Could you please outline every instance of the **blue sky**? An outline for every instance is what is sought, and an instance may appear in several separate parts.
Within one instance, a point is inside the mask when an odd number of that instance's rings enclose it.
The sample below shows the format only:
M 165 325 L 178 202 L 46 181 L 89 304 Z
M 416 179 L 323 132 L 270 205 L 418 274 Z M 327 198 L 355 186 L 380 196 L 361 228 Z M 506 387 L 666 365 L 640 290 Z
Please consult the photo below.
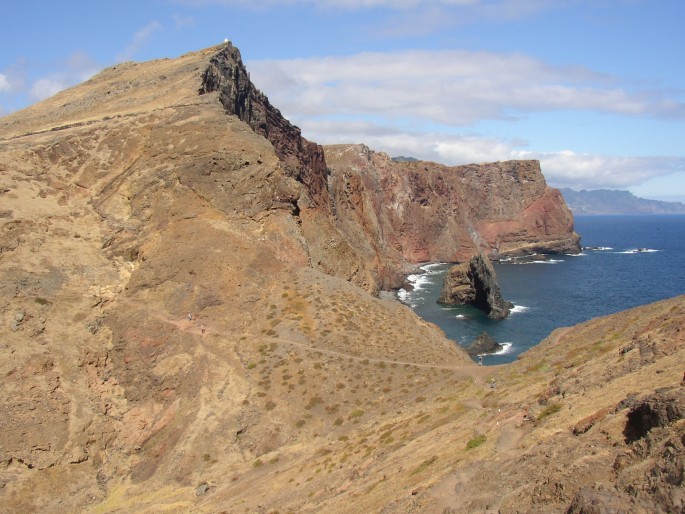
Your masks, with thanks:
M 321 143 L 364 143 L 375 150 L 453 164 L 523 158 L 540 158 L 547 181 L 555 187 L 627 189 L 642 197 L 685 201 L 685 2 L 677 0 L 149 0 L 106 2 L 64 0 L 57 2 L 26 0 L 5 8 L 0 19 L 0 116 L 13 112 L 86 79 L 106 67 L 122 61 L 174 57 L 230 39 L 239 48 L 255 82 L 308 139 Z

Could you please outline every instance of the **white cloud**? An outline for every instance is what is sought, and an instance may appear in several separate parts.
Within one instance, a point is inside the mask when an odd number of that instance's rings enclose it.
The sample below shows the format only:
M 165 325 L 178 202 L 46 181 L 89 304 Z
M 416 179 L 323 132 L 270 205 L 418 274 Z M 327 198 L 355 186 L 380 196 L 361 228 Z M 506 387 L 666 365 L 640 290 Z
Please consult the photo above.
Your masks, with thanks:
M 177 0 L 177 3 L 194 6 L 200 6 L 215 5 L 256 9 L 264 9 L 280 7 L 303 6 L 311 6 L 323 9 L 337 9 L 356 10 L 385 8 L 397 11 L 410 10 L 435 6 L 449 8 L 467 8 L 475 10 L 481 15 L 488 15 L 498 18 L 518 18 L 543 10 L 574 2 L 570 0 Z
M 622 189 L 641 184 L 652 178 L 669 175 L 677 171 L 685 171 L 685 158 L 679 157 L 624 157 L 584 154 L 568 151 L 555 152 L 557 153 L 522 154 L 522 158 L 531 155 L 541 161 L 543 171 L 549 182 L 558 187 L 570 187 L 575 189 L 592 188 L 601 188 Z
M 543 172 L 549 184 L 555 187 L 571 187 L 575 189 L 590 189 L 601 188 L 622 189 L 644 183 L 653 178 L 669 175 L 675 172 L 685 172 L 685 158 L 657 156 L 641 157 L 623 157 L 578 153 L 568 150 L 553 152 L 537 152 L 529 149 L 527 140 L 505 140 L 478 135 L 458 135 L 435 132 L 420 132 L 400 129 L 371 122 L 343 120 L 335 121 L 309 120 L 299 125 L 306 137 L 323 144 L 350 143 L 363 143 L 374 150 L 385 152 L 392 156 L 402 155 L 452 165 L 515 159 L 540 159 Z
M 2 73 L 0 73 L 0 93 L 10 94 L 14 94 L 24 89 L 25 85 L 25 77 L 24 79 L 25 71 L 21 65 L 16 65 L 9 68 Z
M 32 100 L 38 101 L 49 97 L 68 87 L 69 83 L 52 78 L 40 78 L 33 83 L 29 91 L 29 95 Z
M 10 84 L 8 77 L 4 74 L 0 74 L 0 92 L 9 92 L 11 87 Z
M 617 79 L 579 66 L 556 67 L 525 55 L 448 50 L 444 51 L 410 51 L 390 53 L 364 53 L 351 56 L 254 62 L 248 63 L 253 81 L 288 118 L 301 127 L 305 136 L 322 144 L 362 143 L 391 155 L 405 155 L 454 165 L 507 159 L 539 159 L 550 183 L 559 187 L 590 188 L 623 188 L 643 183 L 651 178 L 685 170 L 685 159 L 666 157 L 622 157 L 586 154 L 571 151 L 543 152 L 531 150 L 527 141 L 501 139 L 475 134 L 457 135 L 457 131 L 473 131 L 480 121 L 523 118 L 550 111 L 588 111 L 615 116 L 685 119 L 685 105 L 668 91 L 634 89 L 633 85 L 621 85 Z
M 157 21 L 152 21 L 136 32 L 123 52 L 119 53 L 116 58 L 118 62 L 131 60 L 143 47 L 150 39 L 155 32 L 163 28 L 163 25 Z
M 529 113 L 559 110 L 584 110 L 625 115 L 685 116 L 685 106 L 662 91 L 632 91 L 627 87 L 616 87 L 616 80 L 582 67 L 556 67 L 525 55 L 457 50 L 411 51 L 389 53 L 364 53 L 350 56 L 253 62 L 249 64 L 253 81 L 285 112 L 297 112 L 299 117 L 346 114 L 367 115 L 372 114 L 389 118 L 409 118 L 452 126 L 466 126 L 482 120 L 507 119 L 525 116 Z
M 176 28 L 192 27 L 196 25 L 196 19 L 192 16 L 182 16 L 178 14 L 173 14 L 172 19 Z
M 51 96 L 62 90 L 84 81 L 88 79 L 102 69 L 85 51 L 76 51 L 64 60 L 56 64 L 58 70 L 34 80 L 29 87 L 28 94 L 30 100 L 36 102 Z

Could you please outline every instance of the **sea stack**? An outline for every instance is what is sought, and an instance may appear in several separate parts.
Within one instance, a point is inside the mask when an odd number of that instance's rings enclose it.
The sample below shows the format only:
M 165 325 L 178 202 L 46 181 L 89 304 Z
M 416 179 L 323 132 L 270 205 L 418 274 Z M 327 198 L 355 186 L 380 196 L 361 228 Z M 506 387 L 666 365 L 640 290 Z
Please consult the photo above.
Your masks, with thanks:
M 443 288 L 437 303 L 452 305 L 471 305 L 480 309 L 492 319 L 503 319 L 508 316 L 513 304 L 503 299 L 493 266 L 489 259 L 484 254 L 480 253 L 469 261 L 451 267 L 445 278 Z
M 496 353 L 502 350 L 504 347 L 490 336 L 485 330 L 471 342 L 471 344 L 464 349 L 470 356 L 474 357 L 479 355 Z

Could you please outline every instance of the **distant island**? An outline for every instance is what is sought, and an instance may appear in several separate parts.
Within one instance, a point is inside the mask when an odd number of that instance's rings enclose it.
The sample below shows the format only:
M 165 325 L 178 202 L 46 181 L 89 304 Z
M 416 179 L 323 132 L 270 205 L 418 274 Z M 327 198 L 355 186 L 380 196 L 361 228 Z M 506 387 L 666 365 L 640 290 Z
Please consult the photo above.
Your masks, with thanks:
M 575 215 L 606 215 L 610 214 L 619 215 L 652 214 L 685 214 L 685 205 L 681 202 L 667 202 L 640 198 L 627 191 L 602 189 L 576 191 L 569 188 L 560 188 L 561 192 L 567 205 Z

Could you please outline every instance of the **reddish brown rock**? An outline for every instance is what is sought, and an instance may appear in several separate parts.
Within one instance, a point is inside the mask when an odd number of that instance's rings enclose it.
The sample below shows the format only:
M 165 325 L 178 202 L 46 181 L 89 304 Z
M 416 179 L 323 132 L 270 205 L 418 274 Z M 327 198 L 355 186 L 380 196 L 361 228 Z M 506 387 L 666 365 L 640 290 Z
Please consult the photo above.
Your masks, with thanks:
M 407 264 L 429 261 L 457 262 L 467 260 L 480 251 L 491 257 L 532 253 L 578 253 L 580 240 L 573 230 L 573 218 L 558 190 L 547 187 L 538 161 L 512 161 L 451 167 L 429 162 L 395 162 L 385 154 L 374 152 L 362 145 L 335 145 L 325 147 L 326 160 L 331 169 L 330 185 L 334 212 L 339 227 L 368 260 L 378 262 L 381 283 L 386 287 L 396 286 L 398 271 L 406 268 Z

